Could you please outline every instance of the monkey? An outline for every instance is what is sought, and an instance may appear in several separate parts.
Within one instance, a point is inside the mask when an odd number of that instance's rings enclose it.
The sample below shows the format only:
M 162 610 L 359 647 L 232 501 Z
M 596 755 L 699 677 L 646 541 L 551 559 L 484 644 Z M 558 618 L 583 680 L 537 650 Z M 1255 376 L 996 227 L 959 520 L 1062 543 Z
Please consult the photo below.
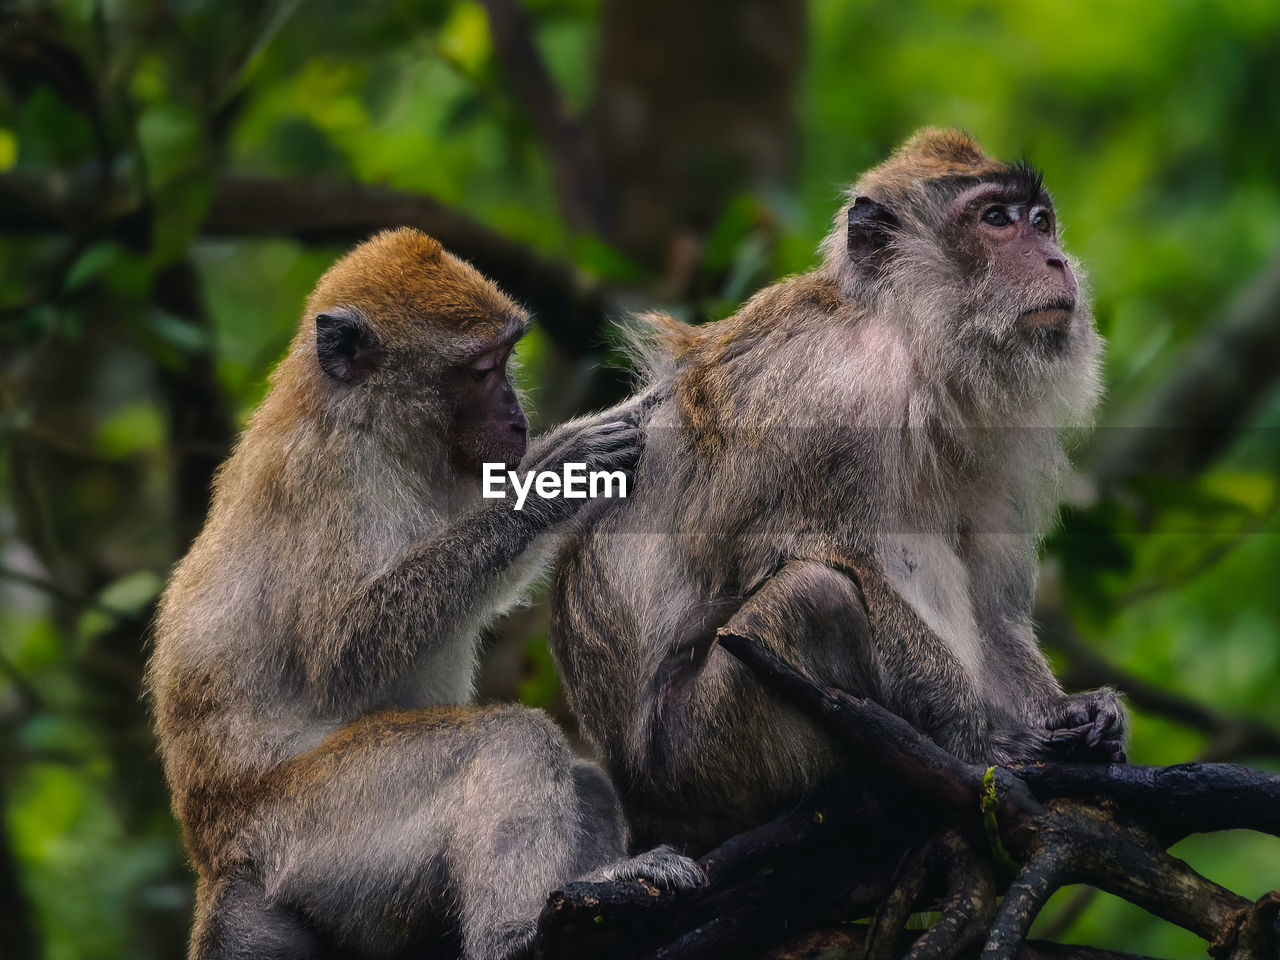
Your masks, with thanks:
M 528 421 L 511 379 L 509 358 L 530 317 L 490 281 L 424 233 L 406 228 L 378 234 L 340 259 L 318 280 L 286 356 L 271 375 L 269 391 L 217 475 L 206 524 L 168 582 L 158 609 L 147 679 L 166 776 L 198 884 L 190 958 L 390 957 L 413 953 L 490 960 L 528 955 L 546 895 L 567 881 L 647 878 L 670 889 L 697 886 L 705 876 L 693 861 L 664 848 L 623 860 L 626 839 L 614 789 L 598 766 L 574 757 L 561 730 L 541 711 L 515 706 L 470 707 L 481 631 L 521 596 L 583 500 L 530 498 L 519 511 L 508 500 L 481 502 L 479 473 L 483 462 L 541 470 L 579 460 L 599 469 L 631 469 L 640 443 L 633 415 L 623 408 L 562 425 L 527 450 Z
M 1064 445 L 1085 422 L 1098 397 L 1101 348 L 1080 265 L 1061 249 L 1055 210 L 1038 172 L 1027 163 L 998 163 L 964 132 L 925 128 L 855 183 L 822 247 L 819 267 L 761 290 L 730 318 L 695 327 L 650 314 L 623 331 L 647 387 L 658 399 L 648 411 L 634 497 L 605 506 L 563 546 L 552 590 L 551 645 L 570 705 L 617 785 L 636 843 L 661 840 L 696 853 L 765 820 L 832 780 L 856 791 L 859 775 L 809 722 L 779 704 L 715 641 L 724 633 L 749 636 L 769 646 L 818 681 L 872 699 L 965 761 L 1003 765 L 1061 757 L 1111 763 L 1125 759 L 1126 716 L 1114 690 L 1065 695 L 1037 644 L 1031 620 L 1039 538 L 1053 519 L 1066 468 Z

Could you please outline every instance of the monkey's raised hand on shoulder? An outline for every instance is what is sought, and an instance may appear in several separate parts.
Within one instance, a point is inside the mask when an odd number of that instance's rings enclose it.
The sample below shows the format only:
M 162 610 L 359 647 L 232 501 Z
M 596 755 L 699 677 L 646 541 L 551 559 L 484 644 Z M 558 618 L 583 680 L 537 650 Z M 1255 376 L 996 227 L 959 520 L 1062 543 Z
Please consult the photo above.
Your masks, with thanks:
M 642 449 L 642 432 L 626 411 L 611 409 L 595 415 L 574 420 L 555 428 L 537 440 L 520 465 L 520 473 L 560 472 L 567 463 L 584 463 L 588 474 L 599 471 L 624 473 L 629 481 Z M 543 498 L 532 495 L 527 506 L 538 510 L 549 523 L 556 523 L 572 518 L 589 500 L 578 497 Z

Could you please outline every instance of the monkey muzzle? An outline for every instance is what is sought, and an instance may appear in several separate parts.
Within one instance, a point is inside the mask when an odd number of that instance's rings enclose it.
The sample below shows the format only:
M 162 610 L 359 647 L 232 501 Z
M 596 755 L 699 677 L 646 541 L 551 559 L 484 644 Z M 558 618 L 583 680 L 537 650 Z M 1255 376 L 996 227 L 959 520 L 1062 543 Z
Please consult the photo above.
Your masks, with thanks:
M 1019 315 L 1019 323 L 1035 329 L 1054 330 L 1060 331 L 1066 329 L 1069 325 L 1075 310 L 1075 305 L 1074 301 L 1063 299 L 1046 305 L 1025 311 Z

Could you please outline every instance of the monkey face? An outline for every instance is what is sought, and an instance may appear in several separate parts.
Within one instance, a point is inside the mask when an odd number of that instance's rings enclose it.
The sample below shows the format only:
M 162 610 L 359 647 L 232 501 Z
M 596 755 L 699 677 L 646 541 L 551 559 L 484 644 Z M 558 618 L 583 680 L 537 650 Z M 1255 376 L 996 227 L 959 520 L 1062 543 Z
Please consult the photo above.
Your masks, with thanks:
M 987 157 L 971 138 L 959 131 L 925 130 L 913 137 L 886 162 L 866 173 L 853 188 L 853 197 L 824 246 L 842 295 L 858 306 L 858 315 L 870 315 L 902 330 L 927 376 L 945 383 L 984 417 L 1020 418 L 1047 397 L 1059 398 L 1063 419 L 1073 422 L 1097 394 L 1094 370 L 1102 344 L 1093 322 L 1083 274 L 1059 243 L 1057 215 L 1038 171 L 1027 163 L 1006 164 Z
M 934 334 L 1015 350 L 1021 344 L 1066 344 L 1072 327 L 1088 326 L 1087 312 L 1071 260 L 1059 246 L 1057 218 L 1039 171 L 1026 162 L 1007 164 L 992 159 L 963 131 L 926 129 L 914 136 L 885 163 L 867 172 L 855 187 L 855 201 L 846 209 L 845 248 L 852 275 L 851 292 L 890 308 L 936 326 Z
M 527 446 L 528 422 L 511 381 L 508 366 L 516 335 L 504 339 L 471 356 L 448 374 L 453 386 L 454 408 L 448 434 L 448 445 L 453 466 L 466 475 L 479 477 L 484 462 L 502 462 L 507 469 L 515 468 L 523 457 Z
M 948 233 L 957 238 L 957 249 L 972 263 L 971 274 L 982 297 L 982 315 L 1006 338 L 1053 344 L 1064 342 L 1077 310 L 1081 290 L 1070 262 L 1058 243 L 1056 214 L 1037 174 L 1013 167 L 1009 175 L 965 189 L 948 206 Z
M 847 211 L 846 251 L 862 295 L 945 343 L 974 346 L 1004 356 L 1025 355 L 1029 348 L 1046 358 L 1063 353 L 1075 337 L 1087 336 L 1092 323 L 1073 263 L 1058 243 L 1056 214 L 1036 172 L 1027 166 L 1002 166 L 983 178 L 955 177 L 932 181 L 912 193 L 886 197 L 886 203 L 859 196 Z
M 381 233 L 352 251 L 328 270 L 307 302 L 308 313 L 294 348 L 303 355 L 313 348 L 325 397 L 342 405 L 341 421 L 366 428 L 375 423 L 404 458 L 434 471 L 444 461 L 461 476 L 479 479 L 484 462 L 499 462 L 513 469 L 524 455 L 529 425 L 507 371 L 511 351 L 529 323 L 525 312 L 468 264 L 445 252 L 436 240 L 408 228 Z

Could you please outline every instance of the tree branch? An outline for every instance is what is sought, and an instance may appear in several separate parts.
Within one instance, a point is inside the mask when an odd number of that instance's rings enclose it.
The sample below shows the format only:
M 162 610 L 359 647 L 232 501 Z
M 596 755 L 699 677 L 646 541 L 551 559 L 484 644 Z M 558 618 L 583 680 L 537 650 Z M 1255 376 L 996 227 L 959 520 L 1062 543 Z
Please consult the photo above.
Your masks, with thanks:
M 351 244 L 389 227 L 413 226 L 435 236 L 453 253 L 468 260 L 510 292 L 527 299 L 547 333 L 570 357 L 580 357 L 595 348 L 610 307 L 601 289 L 583 280 L 570 266 L 545 257 L 429 197 L 383 187 L 333 180 L 298 180 L 228 175 L 216 181 L 210 207 L 201 229 L 202 235 L 228 237 L 289 236 L 306 243 Z M 85 223 L 102 223 L 107 232 L 129 227 L 142 212 L 138 199 L 129 200 L 123 184 L 110 195 L 123 198 L 102 209 L 95 181 L 82 177 L 10 173 L 0 175 L 0 232 L 12 234 L 62 232 L 79 233 Z
M 1118 427 L 1104 432 L 1089 461 L 1087 472 L 1104 490 L 1137 475 L 1157 475 L 1167 479 L 1187 479 L 1205 469 L 1226 447 L 1276 381 L 1275 357 L 1280 351 L 1280 257 L 1268 265 L 1228 310 L 1222 323 L 1188 346 L 1177 372 L 1143 404 L 1132 420 L 1134 427 Z
M 1163 848 L 1191 832 L 1245 827 L 1274 833 L 1280 826 L 1280 776 L 1223 764 L 1189 764 L 1166 768 L 1057 763 L 991 771 L 999 839 L 1022 867 L 987 935 L 985 960 L 1007 960 L 1026 955 L 1025 934 L 1051 893 L 1064 883 L 1087 882 L 1123 897 L 1211 942 L 1215 957 L 1255 956 L 1259 944 L 1275 948 L 1274 920 L 1280 895 L 1252 903 L 1203 877 Z M 813 716 L 850 753 L 854 762 L 884 772 L 886 781 L 935 803 L 948 828 L 973 836 L 987 769 L 956 759 L 899 718 L 871 702 L 816 683 L 754 638 L 722 632 L 717 641 L 788 701 Z M 887 924 L 899 922 L 924 888 L 929 862 L 918 857 L 909 862 L 872 930 L 869 948 L 875 955 L 893 952 Z M 949 923 L 920 938 L 917 957 L 952 957 L 968 939 L 957 932 L 978 913 L 955 908 L 955 889 L 965 889 L 954 870 L 948 879 L 953 892 Z

